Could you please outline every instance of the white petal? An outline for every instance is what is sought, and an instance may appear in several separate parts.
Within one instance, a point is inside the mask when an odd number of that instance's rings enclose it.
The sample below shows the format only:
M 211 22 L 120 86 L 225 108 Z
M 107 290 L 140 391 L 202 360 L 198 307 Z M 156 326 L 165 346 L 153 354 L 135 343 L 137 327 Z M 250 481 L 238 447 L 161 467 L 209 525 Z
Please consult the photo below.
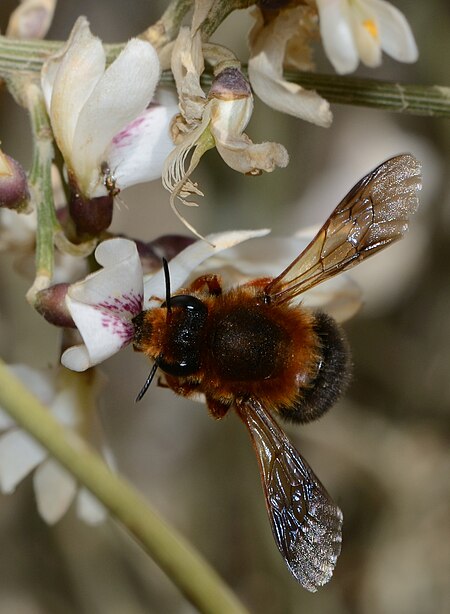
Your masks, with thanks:
M 263 27 L 251 33 L 252 47 L 248 67 L 249 78 L 253 89 L 260 99 L 268 105 L 275 109 L 321 126 L 327 127 L 331 124 L 332 116 L 328 102 L 312 90 L 307 90 L 296 84 L 288 82 L 283 79 L 283 66 L 286 44 L 295 32 L 297 15 L 300 16 L 304 7 L 297 7 L 293 9 L 282 11 L 269 27 Z
M 312 309 L 321 309 L 333 317 L 336 321 L 341 323 L 351 318 L 358 312 L 362 305 L 362 291 L 358 284 L 349 276 L 344 273 L 319 285 L 298 297 L 302 304 Z
M 47 454 L 44 448 L 22 430 L 14 430 L 5 434 L 0 437 L 0 488 L 3 493 L 9 493 L 13 492 L 18 484 L 38 465 L 45 459 Z
M 85 344 L 68 350 L 63 355 L 62 364 L 71 369 L 81 371 L 104 360 L 132 341 L 134 330 L 131 319 L 142 310 L 143 284 L 143 277 L 141 264 L 135 243 L 125 239 L 117 238 L 102 242 L 95 252 L 96 259 L 104 268 L 69 288 L 66 298 L 66 304 Z
M 354 39 L 357 47 L 359 56 L 362 62 L 367 66 L 372 67 L 376 67 L 380 65 L 382 60 L 381 49 L 378 33 L 379 28 L 376 22 L 376 28 L 377 33 L 376 37 L 366 26 L 361 18 L 357 15 L 353 15 L 352 18 Z M 374 16 L 371 15 L 367 17 L 369 21 L 374 21 Z
M 70 369 L 80 371 L 100 363 L 113 355 L 132 341 L 134 332 L 134 328 L 131 321 L 131 317 L 126 319 L 119 315 L 113 313 L 110 308 L 103 309 L 72 300 L 68 297 L 66 301 L 71 314 L 84 341 L 86 346 L 77 346 L 65 351 L 62 358 L 62 364 Z M 124 304 L 122 300 L 118 298 L 119 303 Z
M 381 44 L 382 49 L 389 55 L 395 59 L 402 62 L 415 62 L 418 57 L 418 51 L 414 36 L 408 23 L 404 15 L 395 7 L 389 3 L 382 0 L 372 0 L 373 7 L 376 12 L 379 24 Z
M 77 301 L 100 308 L 106 309 L 110 308 L 115 314 L 123 315 L 130 319 L 140 312 L 141 308 L 140 302 L 142 295 L 142 269 L 136 245 L 133 241 L 121 238 L 115 238 L 103 242 L 98 246 L 95 252 L 96 261 L 104 268 L 86 277 L 86 279 L 70 286 L 67 296 L 73 301 Z
M 160 68 L 157 53 L 148 42 L 132 38 L 118 57 L 107 69 L 80 112 L 73 143 L 77 177 L 83 182 L 92 174 L 92 166 L 98 167 L 104 160 L 106 150 L 115 135 L 145 110 L 152 98 L 160 75 Z
M 88 524 L 93 525 L 99 524 L 105 520 L 108 514 L 107 510 L 100 501 L 85 488 L 80 488 L 77 496 L 76 503 L 77 515 Z
M 8 367 L 20 380 L 27 388 L 31 392 L 45 405 L 49 405 L 54 397 L 55 395 L 55 382 L 56 370 L 52 369 L 36 369 L 23 364 L 8 365 Z
M 77 372 L 81 372 L 86 370 L 92 366 L 90 355 L 85 345 L 81 345 L 73 346 L 65 350 L 61 357 L 61 364 L 67 368 Z
M 177 98 L 173 97 L 170 106 L 153 104 L 118 134 L 114 138 L 106 153 L 106 158 L 116 180 L 117 186 L 121 189 L 139 183 L 153 180 L 161 177 L 165 160 L 174 147 L 170 134 L 170 124 L 172 119 L 178 112 Z
M 317 0 L 320 18 L 320 30 L 325 52 L 336 71 L 340 74 L 345 74 L 353 71 L 357 68 L 359 61 L 358 52 L 354 41 L 353 34 L 350 22 L 350 15 L 347 3 L 340 0 Z
M 9 414 L 2 409 L 0 407 L 0 430 L 5 430 L 10 428 L 14 426 L 15 424 L 14 420 L 11 418 Z
M 267 229 L 261 229 L 259 230 L 237 231 L 231 231 L 209 235 L 203 240 L 197 241 L 186 248 L 170 261 L 170 275 L 172 291 L 180 288 L 187 279 L 199 265 L 207 259 L 224 250 L 249 239 L 266 235 L 271 231 Z M 165 295 L 165 285 L 164 270 L 159 271 L 144 282 L 144 302 L 145 308 L 149 307 L 147 303 L 152 296 L 163 298 Z
M 53 459 L 47 459 L 36 471 L 33 477 L 33 481 L 38 510 L 43 520 L 49 524 L 54 524 L 65 514 L 74 498 L 76 491 L 76 482 L 72 475 L 69 473 Z
M 51 93 L 50 115 L 53 130 L 57 143 L 69 165 L 73 151 L 73 142 L 76 124 L 81 110 L 98 82 L 105 69 L 105 56 L 101 41 L 90 33 L 89 26 L 85 18 L 79 18 L 74 27 L 66 47 L 60 52 L 45 63 L 42 75 L 43 88 L 48 100 L 50 89 Z

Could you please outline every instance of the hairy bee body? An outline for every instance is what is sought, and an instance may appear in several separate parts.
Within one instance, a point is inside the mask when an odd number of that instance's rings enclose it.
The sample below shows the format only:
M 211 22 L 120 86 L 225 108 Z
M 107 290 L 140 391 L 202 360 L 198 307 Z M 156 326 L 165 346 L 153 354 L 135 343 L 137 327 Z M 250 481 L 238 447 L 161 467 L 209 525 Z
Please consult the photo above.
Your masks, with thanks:
M 221 282 L 215 278 L 215 292 L 187 289 L 185 294 L 172 297 L 170 327 L 166 325 L 167 309 L 163 307 L 142 312 L 136 323 L 135 349 L 142 351 L 154 360 L 158 360 L 168 386 L 177 393 L 187 396 L 197 393 L 204 393 L 210 411 L 215 418 L 223 417 L 236 399 L 256 397 L 270 410 L 294 421 L 306 422 L 318 417 L 333 404 L 347 379 L 348 355 L 342 334 L 336 323 L 322 312 L 315 313 L 296 305 L 270 303 L 262 291 L 267 284 L 266 279 L 241 286 L 224 293 L 216 294 Z M 198 280 L 191 285 L 195 288 L 199 285 Z

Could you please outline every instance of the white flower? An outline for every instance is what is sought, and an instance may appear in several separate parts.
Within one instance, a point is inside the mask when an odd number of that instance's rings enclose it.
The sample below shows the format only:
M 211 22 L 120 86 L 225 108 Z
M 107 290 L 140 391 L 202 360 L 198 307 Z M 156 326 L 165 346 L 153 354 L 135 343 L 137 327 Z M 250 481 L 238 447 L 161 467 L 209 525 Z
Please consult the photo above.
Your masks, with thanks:
M 190 176 L 197 166 L 203 154 L 209 149 L 215 147 L 222 158 L 231 168 L 244 174 L 254 175 L 263 172 L 271 172 L 277 167 L 285 167 L 288 163 L 288 155 L 286 149 L 278 143 L 268 142 L 254 144 L 244 132 L 251 117 L 253 109 L 253 97 L 248 83 L 240 70 L 239 63 L 231 53 L 218 46 L 206 46 L 207 50 L 213 47 L 214 53 L 213 61 L 215 77 L 207 97 L 200 85 L 200 77 L 204 69 L 203 49 L 200 30 L 193 36 L 188 28 L 182 28 L 172 51 L 172 69 L 180 101 L 180 113 L 176 118 L 172 130 L 176 146 L 167 159 L 163 173 L 163 184 L 171 193 L 171 203 L 174 208 L 174 199 L 179 198 L 184 204 L 193 204 L 185 199 L 194 194 L 203 195 L 197 186 L 189 180 Z M 183 222 L 192 230 L 191 226 L 179 215 Z M 188 165 L 186 159 L 192 154 Z
M 249 35 L 250 55 L 248 66 L 249 79 L 254 91 L 263 102 L 277 110 L 327 128 L 332 123 L 332 115 L 328 102 L 312 90 L 307 90 L 297 84 L 286 81 L 283 77 L 283 69 L 287 65 L 298 70 L 310 70 L 314 68 L 311 56 L 310 42 L 317 32 L 317 15 L 315 9 L 309 6 L 302 5 L 282 8 L 279 12 L 264 16 L 258 7 L 252 13 L 256 21 Z
M 49 524 L 54 524 L 65 514 L 72 502 L 76 499 L 77 515 L 90 525 L 102 522 L 106 516 L 106 510 L 94 496 L 83 487 L 79 488 L 75 478 L 69 473 L 55 460 L 48 456 L 48 452 L 28 434 L 19 428 L 7 414 L 0 408 L 0 490 L 5 494 L 14 492 L 20 482 L 34 470 L 33 483 L 39 514 Z M 37 370 L 24 365 L 17 365 L 9 367 L 14 373 L 49 409 L 56 419 L 68 428 L 74 429 L 86 438 L 98 437 L 96 419 L 96 399 L 101 386 L 98 374 L 92 371 L 81 376 L 61 368 L 50 370 Z
M 405 16 L 396 8 L 384 0 L 317 0 L 320 19 L 320 30 L 326 54 L 338 73 L 342 74 L 351 72 L 355 70 L 360 59 L 366 66 L 374 67 L 380 65 L 382 50 L 395 59 L 404 62 L 413 62 L 417 60 L 418 52 L 414 37 Z
M 141 264 L 135 242 L 126 239 L 118 238 L 105 241 L 96 248 L 95 256 L 102 269 L 90 275 L 82 281 L 69 287 L 66 298 L 67 307 L 85 343 L 65 350 L 61 360 L 66 367 L 76 371 L 83 371 L 105 360 L 133 341 L 134 331 L 133 318 L 143 310 L 162 302 L 165 297 L 165 285 L 164 274 L 162 270 L 148 277 L 144 283 Z M 170 261 L 170 275 L 172 291 L 179 289 L 197 266 L 214 254 L 255 236 L 260 236 L 268 232 L 264 230 L 254 231 L 232 231 L 210 235 L 204 240 L 198 241 L 186 248 Z M 160 299 L 153 303 L 154 296 Z
M 62 363 L 71 370 L 82 371 L 105 360 L 133 341 L 134 333 L 133 319 L 143 310 L 158 306 L 165 300 L 165 278 L 163 269 L 143 280 L 141 264 L 135 243 L 126 239 L 118 238 L 103 242 L 96 250 L 96 259 L 104 268 L 70 287 L 65 302 L 85 344 L 69 348 L 62 356 Z M 259 277 L 276 276 L 301 252 L 312 236 L 275 239 L 271 238 L 258 241 L 246 241 L 268 234 L 267 230 L 249 231 L 232 231 L 209 235 L 207 241 L 201 240 L 190 245 L 173 258 L 169 264 L 172 293 L 187 285 L 207 269 L 224 277 L 224 287 Z M 360 305 L 360 292 L 353 282 L 344 274 L 299 297 L 307 306 L 324 308 L 340 322 L 355 314 Z
M 163 161 L 173 146 L 169 133 L 169 123 L 176 110 L 174 97 L 169 103 L 167 96 L 162 104 L 151 104 L 160 75 L 160 65 L 156 51 L 149 43 L 142 40 L 132 39 L 112 64 L 106 68 L 106 57 L 101 41 L 91 34 L 87 21 L 80 17 L 74 27 L 66 45 L 46 62 L 43 68 L 41 81 L 55 139 L 66 163 L 70 182 L 84 198 L 96 198 L 139 182 L 152 180 L 161 175 Z

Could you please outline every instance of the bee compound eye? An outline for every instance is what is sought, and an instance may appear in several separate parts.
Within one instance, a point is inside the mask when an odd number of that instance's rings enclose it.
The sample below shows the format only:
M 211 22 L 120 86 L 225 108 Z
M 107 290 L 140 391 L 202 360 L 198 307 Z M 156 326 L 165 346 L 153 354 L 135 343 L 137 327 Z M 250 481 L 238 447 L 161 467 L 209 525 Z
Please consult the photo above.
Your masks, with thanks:
M 201 351 L 204 335 L 204 329 L 208 313 L 206 305 L 196 297 L 189 295 L 176 295 L 171 297 L 169 307 L 173 315 L 169 316 L 166 338 L 163 351 L 158 360 L 159 367 L 168 374 L 178 377 L 188 376 L 199 370 L 201 363 Z M 172 311 L 178 307 L 177 313 Z
M 200 314 L 206 313 L 207 309 L 203 302 L 199 299 L 193 296 L 189 295 L 176 295 L 171 297 L 170 302 L 170 307 L 173 308 L 177 307 L 181 307 L 185 309 L 190 312 L 194 312 Z

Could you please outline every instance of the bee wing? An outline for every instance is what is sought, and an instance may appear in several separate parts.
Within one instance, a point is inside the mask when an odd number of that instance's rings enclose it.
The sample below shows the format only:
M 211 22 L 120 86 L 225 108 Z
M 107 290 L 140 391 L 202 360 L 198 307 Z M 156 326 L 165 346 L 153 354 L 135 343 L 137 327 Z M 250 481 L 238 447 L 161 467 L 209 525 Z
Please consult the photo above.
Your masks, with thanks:
M 267 509 L 275 541 L 290 571 L 303 587 L 310 591 L 314 592 L 331 578 L 341 547 L 342 514 L 339 508 L 335 505 L 323 486 L 302 457 L 291 444 L 287 437 L 275 421 L 258 400 L 252 398 L 247 400 L 237 400 L 236 405 L 238 414 L 248 429 L 258 460 Z
M 277 277 L 266 286 L 264 293 L 278 303 L 286 302 L 321 282 L 353 266 L 403 236 L 407 230 L 409 215 L 416 211 L 418 204 L 417 192 L 421 187 L 420 163 L 410 154 L 403 154 L 385 161 L 357 183 L 331 214 L 316 236 L 300 255 Z

